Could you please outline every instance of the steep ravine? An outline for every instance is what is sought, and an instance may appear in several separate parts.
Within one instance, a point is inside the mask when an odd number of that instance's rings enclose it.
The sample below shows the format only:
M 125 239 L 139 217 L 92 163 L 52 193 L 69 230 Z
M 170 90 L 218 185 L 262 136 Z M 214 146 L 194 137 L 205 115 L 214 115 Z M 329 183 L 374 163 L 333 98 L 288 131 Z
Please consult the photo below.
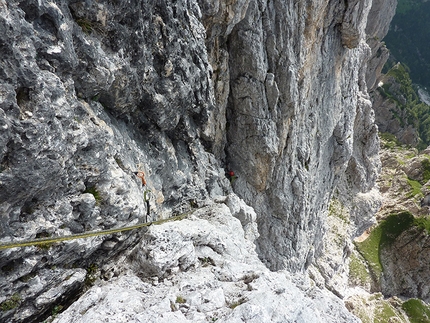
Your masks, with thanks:
M 357 322 L 334 294 L 342 296 L 347 283 L 345 265 L 351 240 L 370 225 L 381 200 L 374 186 L 379 169 L 379 143 L 368 91 L 385 58 L 376 37 L 382 37 L 392 16 L 393 1 L 260 0 L 210 1 L 169 0 L 165 1 L 92 1 L 0 0 L 0 243 L 126 226 L 146 220 L 145 191 L 150 190 L 151 220 L 186 213 L 188 219 L 133 232 L 70 241 L 43 246 L 8 249 L 0 252 L 1 321 L 10 322 L 38 322 L 70 305 L 88 288 L 88 292 L 56 319 L 62 322 L 86 322 L 90 319 L 144 322 L 180 321 L 239 321 Z M 351 212 L 340 239 L 333 245 L 329 205 L 337 202 Z M 134 173 L 140 169 L 146 173 L 146 188 Z M 235 171 L 236 181 L 228 181 L 224 171 Z M 343 256 L 339 258 L 329 256 L 331 251 Z
M 428 283 L 430 273 L 428 264 L 430 236 L 429 197 L 430 162 L 428 149 L 420 152 L 415 148 L 400 145 L 399 142 L 383 140 L 381 149 L 382 171 L 377 183 L 383 196 L 383 205 L 377 213 L 377 223 L 365 233 L 355 241 L 355 249 L 352 254 L 349 266 L 349 276 L 350 286 L 355 288 L 355 292 L 351 290 L 346 302 L 349 309 L 365 322 L 426 322 L 430 321 L 429 287 Z

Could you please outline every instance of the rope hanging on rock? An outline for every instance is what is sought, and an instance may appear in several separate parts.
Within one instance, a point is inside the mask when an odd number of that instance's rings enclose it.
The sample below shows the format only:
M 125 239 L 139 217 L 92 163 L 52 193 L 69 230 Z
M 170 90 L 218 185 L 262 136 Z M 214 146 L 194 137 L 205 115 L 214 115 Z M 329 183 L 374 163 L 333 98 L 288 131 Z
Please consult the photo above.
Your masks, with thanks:
M 0 250 L 22 247 L 42 245 L 59 242 L 78 239 L 93 237 L 128 231 L 145 227 L 152 225 L 158 225 L 170 221 L 181 220 L 185 218 L 189 214 L 183 214 L 181 215 L 175 216 L 165 219 L 149 222 L 139 224 L 120 228 L 116 228 L 98 231 L 93 231 L 70 235 L 57 237 L 50 237 L 37 239 L 17 241 L 18 242 L 11 242 L 0 244 Z
M 147 189 L 144 192 L 144 200 L 146 204 L 147 216 L 147 217 L 150 216 L 150 202 L 151 190 Z

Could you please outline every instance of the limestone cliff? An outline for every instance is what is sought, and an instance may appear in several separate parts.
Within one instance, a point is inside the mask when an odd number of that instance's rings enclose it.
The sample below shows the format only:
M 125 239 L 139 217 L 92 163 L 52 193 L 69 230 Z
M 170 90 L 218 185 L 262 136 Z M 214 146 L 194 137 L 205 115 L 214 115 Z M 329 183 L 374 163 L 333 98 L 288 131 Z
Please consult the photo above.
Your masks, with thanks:
M 227 112 L 229 127 L 228 132 L 227 159 L 239 175 L 234 187 L 235 191 L 253 206 L 259 215 L 258 222 L 260 237 L 258 243 L 259 253 L 271 269 L 289 268 L 294 271 L 304 270 L 311 263 L 314 255 L 320 256 L 324 232 L 325 212 L 335 187 L 343 178 L 350 177 L 348 190 L 353 197 L 358 193 L 369 191 L 373 185 L 378 167 L 377 158 L 377 131 L 372 119 L 370 102 L 367 97 L 365 81 L 365 63 L 369 54 L 369 48 L 365 42 L 365 25 L 371 2 L 332 2 L 320 1 L 291 3 L 282 1 L 274 1 L 262 6 L 251 2 L 247 15 L 233 31 L 229 44 L 235 46 L 229 51 L 231 64 L 230 75 L 231 92 Z M 366 222 L 366 215 L 359 222 Z
M 262 0 L 206 1 L 169 0 L 165 1 L 94 1 L 0 0 L 0 141 L 0 239 L 2 243 L 40 237 L 63 235 L 122 226 L 189 212 L 235 191 L 255 212 L 230 211 L 241 221 L 246 238 L 256 243 L 258 256 L 269 269 L 301 274 L 327 252 L 324 243 L 329 202 L 335 194 L 351 211 L 346 233 L 338 247 L 343 249 L 372 222 L 373 213 L 379 204 L 378 195 L 373 188 L 379 168 L 377 132 L 366 83 L 374 72 L 368 72 L 367 63 L 377 70 L 378 60 L 371 52 L 378 43 L 368 46 L 366 34 L 367 21 L 375 18 L 375 9 L 393 6 L 391 1 Z M 1 252 L 0 303 L 6 307 L 1 313 L 2 320 L 35 322 L 49 316 L 58 305 L 67 306 L 76 299 L 96 274 L 109 279 L 135 263 L 136 250 L 155 238 L 156 229 L 149 228 L 147 235 L 144 231 L 96 237 L 44 246 L 9 249 Z M 333 317 L 322 304 L 316 313 L 321 322 L 336 321 L 355 322 L 354 318 L 340 308 Z M 176 270 L 185 272 L 197 264 L 185 257 L 168 272 L 154 270 L 157 276 L 174 275 Z M 372 24 L 372 35 L 385 28 L 391 17 L 388 9 L 380 25 Z M 140 179 L 133 174 L 138 170 L 146 172 L 147 187 L 142 188 Z M 233 170 L 238 178 L 230 182 L 224 175 L 226 170 Z M 149 219 L 145 219 L 148 189 L 151 194 Z M 287 313 L 284 317 L 306 319 L 308 312 L 302 315 Z M 222 315 L 240 318 L 231 308 Z M 312 295 L 307 295 L 312 306 L 319 308 Z M 282 301 L 288 302 L 295 297 L 288 294 Z M 330 271 L 325 274 L 328 281 L 334 274 Z M 323 285 L 316 293 L 327 293 Z

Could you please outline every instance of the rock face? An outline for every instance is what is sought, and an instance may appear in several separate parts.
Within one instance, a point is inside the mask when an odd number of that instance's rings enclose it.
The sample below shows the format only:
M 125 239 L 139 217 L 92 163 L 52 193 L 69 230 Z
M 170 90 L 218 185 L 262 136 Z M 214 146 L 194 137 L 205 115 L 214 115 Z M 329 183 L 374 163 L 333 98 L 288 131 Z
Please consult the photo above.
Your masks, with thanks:
M 412 83 L 404 66 L 397 64 L 386 74 L 379 78 L 379 86 L 372 93 L 372 98 L 373 106 L 375 110 L 376 122 L 381 133 L 389 133 L 395 135 L 398 140 L 403 144 L 409 145 L 415 147 L 421 140 L 426 138 L 420 138 L 419 128 L 420 128 L 418 121 L 422 116 L 414 116 L 411 106 L 413 106 L 415 101 L 419 101 L 418 96 L 412 88 Z
M 417 216 L 425 216 L 429 214 L 428 194 L 430 193 L 429 182 L 429 169 L 430 161 L 428 157 L 429 149 L 419 152 L 416 149 L 396 146 L 391 148 L 386 147 L 381 150 L 381 159 L 383 166 L 383 170 L 378 180 L 378 184 L 383 197 L 383 205 L 377 214 L 378 218 L 382 219 L 386 218 L 389 214 L 401 211 L 407 211 Z M 386 141 L 385 145 L 390 145 Z
M 0 211 L 0 242 L 69 234 L 125 226 L 146 220 L 145 192 L 151 193 L 149 221 L 187 212 L 233 190 L 238 194 L 226 202 L 244 228 L 247 239 L 256 243 L 259 256 L 270 269 L 301 273 L 326 252 L 330 245 L 323 242 L 327 225 L 327 207 L 336 190 L 344 199 L 341 203 L 352 210 L 344 239 L 357 235 L 372 222 L 372 211 L 378 206 L 378 197 L 372 189 L 379 169 L 377 132 L 366 85 L 366 71 L 372 50 L 366 42 L 366 26 L 372 6 L 383 7 L 392 2 L 376 1 L 275 0 L 197 1 L 94 1 L 0 0 Z M 100 274 L 107 278 L 119 273 L 111 264 L 127 258 L 129 250 L 139 242 L 141 250 L 135 252 L 141 270 L 147 274 L 176 269 L 189 273 L 200 253 L 176 260 L 144 258 L 142 254 L 158 230 L 152 229 L 148 233 L 136 232 L 78 240 L 46 246 L 1 250 L 0 267 L 0 304 L 13 304 L 0 314 L 1 320 L 13 322 L 35 322 L 45 319 L 58 304 L 66 306 L 79 295 L 92 276 Z M 240 311 L 232 311 L 232 320 L 247 316 L 261 298 L 260 294 Z M 303 313 L 283 313 L 280 320 L 305 319 L 306 315 L 316 315 L 303 307 Z M 272 275 L 264 269 L 267 277 L 261 280 L 262 290 L 273 288 Z M 194 233 L 188 232 L 192 238 L 184 240 L 184 255 L 192 253 Z M 288 292 L 282 301 L 303 298 L 306 305 L 319 303 Z M 145 172 L 147 181 L 145 189 L 134 173 L 137 169 Z M 212 287 L 206 291 L 222 302 L 222 289 Z M 234 171 L 239 178 L 230 182 L 224 175 L 226 169 Z M 252 252 L 252 264 L 263 268 Z M 219 240 L 233 239 L 230 231 Z M 386 25 L 372 26 L 374 33 Z M 119 287 L 129 278 L 118 278 Z M 382 21 L 390 21 L 388 12 Z M 244 207 L 239 197 L 249 205 Z
M 301 271 L 309 265 L 314 255 L 321 255 L 323 231 L 325 221 L 324 212 L 333 192 L 333 188 L 345 177 L 352 179 L 349 189 L 353 195 L 369 191 L 373 185 L 379 165 L 377 161 L 378 141 L 365 84 L 365 63 L 370 50 L 365 41 L 366 18 L 371 5 L 371 1 L 333 2 L 317 1 L 294 3 L 290 1 L 259 2 L 251 0 L 246 17 L 233 29 L 229 42 L 230 80 L 231 93 L 227 109 L 228 130 L 227 161 L 239 176 L 234 186 L 235 191 L 256 209 L 260 234 L 258 242 L 259 253 L 271 269 L 288 268 L 293 271 Z M 362 157 L 362 151 L 366 151 L 366 158 Z
M 0 1 L 0 9 L 2 67 L 0 84 L 1 140 L 0 206 L 1 210 L 1 241 L 78 233 L 84 231 L 120 227 L 143 220 L 146 213 L 142 183 L 132 172 L 140 168 L 146 172 L 148 185 L 152 195 L 150 203 L 153 217 L 162 217 L 190 209 L 190 203 L 216 195 L 223 195 L 231 190 L 217 159 L 206 151 L 210 148 L 212 135 L 207 126 L 213 103 L 213 94 L 210 77 L 211 71 L 206 55 L 204 29 L 199 20 L 200 10 L 196 4 L 168 3 L 161 5 L 137 1 L 133 3 L 96 2 Z M 55 301 L 39 305 L 32 301 L 47 291 L 64 285 L 64 276 L 87 269 L 94 263 L 101 269 L 101 258 L 104 264 L 136 242 L 139 233 L 73 241 L 41 250 L 35 247 L 3 251 L 1 258 L 1 302 L 8 301 L 15 293 L 20 295 L 19 307 L 1 313 L 6 321 L 39 321 L 46 313 L 50 314 Z M 67 283 L 57 302 L 74 298 L 84 285 L 84 279 L 78 279 L 75 285 Z M 57 272 L 54 276 L 49 269 L 54 267 Z
M 381 250 L 381 261 L 384 268 L 384 274 L 381 282 L 384 295 L 392 296 L 393 295 L 400 295 L 406 297 L 412 297 L 419 298 L 428 303 L 430 302 L 430 287 L 427 285 L 430 278 L 430 272 L 428 268 L 428 260 L 430 256 L 430 235 L 427 231 L 415 226 L 405 231 L 389 246 Z
M 223 203 L 208 205 L 193 213 L 188 219 L 159 226 L 151 226 L 131 255 L 132 272 L 113 279 L 107 284 L 93 287 L 66 311 L 55 319 L 54 323 L 82 323 L 90 321 L 119 322 L 261 322 L 359 322 L 334 295 L 302 281 L 302 290 L 295 286 L 294 281 L 287 272 L 270 272 L 258 258 L 251 240 L 245 239 L 246 235 L 239 220 L 234 217 L 240 214 Z M 231 195 L 241 205 L 247 206 Z

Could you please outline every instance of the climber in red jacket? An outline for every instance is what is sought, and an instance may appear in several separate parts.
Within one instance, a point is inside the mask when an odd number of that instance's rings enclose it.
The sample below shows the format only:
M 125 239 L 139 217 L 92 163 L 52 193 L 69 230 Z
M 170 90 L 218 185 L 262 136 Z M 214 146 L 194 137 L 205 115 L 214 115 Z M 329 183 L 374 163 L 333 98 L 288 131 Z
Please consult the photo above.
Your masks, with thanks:
M 139 170 L 138 172 L 134 172 L 134 173 L 137 177 L 141 179 L 142 185 L 142 186 L 146 186 L 146 183 L 145 176 L 144 172 Z
M 228 170 L 225 175 L 226 175 L 226 176 L 230 181 L 231 184 L 233 184 L 233 182 L 239 177 L 235 175 L 234 171 L 230 170 Z

